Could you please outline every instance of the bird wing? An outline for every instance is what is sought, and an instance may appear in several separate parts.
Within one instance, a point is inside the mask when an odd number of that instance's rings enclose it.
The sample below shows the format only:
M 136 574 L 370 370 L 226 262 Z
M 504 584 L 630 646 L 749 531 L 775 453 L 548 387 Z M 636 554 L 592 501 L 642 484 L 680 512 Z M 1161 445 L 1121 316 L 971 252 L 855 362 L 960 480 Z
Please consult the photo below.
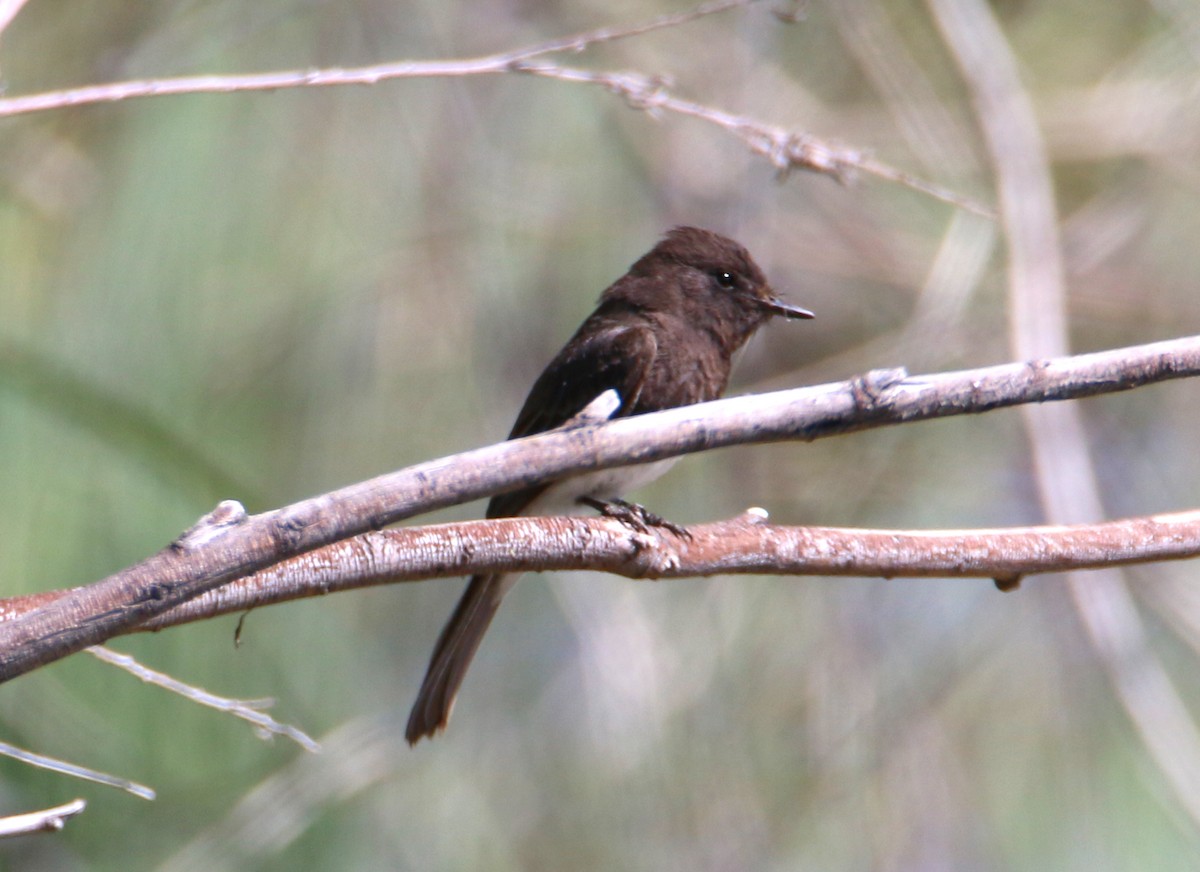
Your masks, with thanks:
M 654 332 L 647 326 L 615 325 L 607 329 L 589 332 L 585 326 L 578 335 L 588 336 L 584 342 L 570 342 L 548 366 L 532 387 L 509 435 L 510 439 L 546 432 L 566 423 L 606 390 L 616 390 L 622 403 L 612 417 L 627 416 L 636 403 L 658 351 Z M 487 518 L 515 516 L 548 486 L 544 484 L 516 492 L 496 495 L 489 504 Z

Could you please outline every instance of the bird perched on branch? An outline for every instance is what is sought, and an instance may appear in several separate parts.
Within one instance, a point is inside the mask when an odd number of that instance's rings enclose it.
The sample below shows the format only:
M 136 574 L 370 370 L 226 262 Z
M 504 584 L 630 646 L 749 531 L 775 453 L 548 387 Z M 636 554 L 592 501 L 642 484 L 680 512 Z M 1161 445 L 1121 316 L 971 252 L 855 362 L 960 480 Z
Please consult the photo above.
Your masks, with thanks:
M 621 402 L 612 417 L 624 417 L 716 399 L 724 394 L 734 353 L 772 316 L 809 319 L 813 313 L 777 299 L 759 267 L 741 245 L 716 233 L 693 227 L 676 227 L 603 293 L 596 308 L 534 383 L 508 438 L 512 439 L 541 433 L 565 425 L 606 390 L 615 390 Z M 411 744 L 445 727 L 464 676 L 502 600 L 520 574 L 474 575 L 438 640 L 407 725 L 406 736 Z M 671 460 L 581 474 L 491 498 L 487 518 L 572 514 L 587 506 L 623 505 L 621 495 L 658 477 Z

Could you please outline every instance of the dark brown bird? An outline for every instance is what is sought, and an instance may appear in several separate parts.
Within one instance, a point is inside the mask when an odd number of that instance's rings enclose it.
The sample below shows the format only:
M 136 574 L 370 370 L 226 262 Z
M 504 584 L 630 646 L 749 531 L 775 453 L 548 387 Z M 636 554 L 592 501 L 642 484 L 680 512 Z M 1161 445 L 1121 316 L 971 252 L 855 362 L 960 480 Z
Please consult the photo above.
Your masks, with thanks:
M 676 227 L 601 295 L 599 305 L 534 383 L 508 438 L 533 435 L 564 425 L 607 389 L 615 389 L 622 403 L 612 417 L 624 417 L 717 399 L 727 387 L 733 354 L 771 317 L 812 318 L 812 312 L 776 300 L 764 274 L 741 245 L 716 233 L 692 227 Z M 474 575 L 437 642 L 406 728 L 410 744 L 445 727 L 465 673 L 503 598 L 517 580 L 519 574 Z M 612 500 L 660 475 L 671 461 L 594 472 L 492 497 L 486 517 L 575 514 L 583 504 Z

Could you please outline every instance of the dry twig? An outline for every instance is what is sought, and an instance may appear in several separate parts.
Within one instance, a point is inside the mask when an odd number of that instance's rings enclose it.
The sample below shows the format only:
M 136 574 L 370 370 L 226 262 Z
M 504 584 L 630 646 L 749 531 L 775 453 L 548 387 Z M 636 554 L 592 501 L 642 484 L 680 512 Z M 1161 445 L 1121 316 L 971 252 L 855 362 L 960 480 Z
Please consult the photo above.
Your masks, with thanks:
M 600 72 L 569 67 L 542 60 L 551 54 L 578 53 L 598 44 L 638 36 L 751 4 L 759 0 L 722 0 L 634 25 L 601 28 L 516 49 L 473 58 L 429 61 L 399 61 L 353 68 L 330 68 L 235 74 L 214 74 L 122 81 L 0 99 L 0 118 L 140 98 L 189 94 L 255 92 L 302 88 L 376 84 L 399 79 L 453 78 L 524 73 L 570 83 L 598 85 L 624 98 L 631 107 L 659 116 L 665 111 L 705 120 L 739 137 L 754 153 L 767 157 L 783 177 L 794 168 L 815 171 L 843 181 L 856 170 L 902 185 L 948 203 L 990 217 L 991 209 L 944 187 L 885 164 L 860 150 L 833 145 L 810 135 L 741 116 L 671 95 L 666 77 L 633 72 Z
M 0 818 L 0 838 L 5 838 L 42 832 L 57 832 L 62 829 L 68 819 L 82 813 L 87 803 L 82 799 L 75 799 L 68 803 L 54 807 L 33 812 Z

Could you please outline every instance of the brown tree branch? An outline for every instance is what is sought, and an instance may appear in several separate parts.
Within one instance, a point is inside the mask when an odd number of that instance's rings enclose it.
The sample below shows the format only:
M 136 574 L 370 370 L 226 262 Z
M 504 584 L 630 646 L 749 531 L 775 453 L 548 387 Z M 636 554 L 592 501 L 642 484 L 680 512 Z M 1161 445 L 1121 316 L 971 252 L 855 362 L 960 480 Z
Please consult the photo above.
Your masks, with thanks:
M 250 518 L 237 503 L 227 503 L 161 552 L 98 583 L 73 590 L 53 603 L 0 624 L 0 681 L 8 679 L 117 635 L 215 587 L 305 552 L 426 512 L 567 475 L 734 445 L 792 440 L 804 441 L 891 424 L 979 412 L 1026 403 L 1070 399 L 1123 390 L 1158 381 L 1200 374 L 1200 336 L 1058 359 L 907 378 L 901 370 L 875 373 L 847 382 L 730 399 L 519 439 L 418 465 Z
M 637 532 L 615 519 L 603 517 L 504 518 L 412 527 L 366 534 L 296 557 L 197 597 L 125 632 L 152 631 L 288 601 L 376 585 L 497 572 L 598 570 L 636 579 L 673 579 L 730 574 L 907 578 L 932 577 L 996 579 L 1005 590 L 1027 575 L 1200 557 L 1200 509 L 1086 525 L 964 530 L 915 531 L 783 526 L 768 523 L 765 510 L 752 509 L 736 519 L 688 526 L 689 540 L 657 528 Z M 0 600 L 0 621 L 10 620 L 33 609 L 47 607 L 70 591 L 56 591 Z

